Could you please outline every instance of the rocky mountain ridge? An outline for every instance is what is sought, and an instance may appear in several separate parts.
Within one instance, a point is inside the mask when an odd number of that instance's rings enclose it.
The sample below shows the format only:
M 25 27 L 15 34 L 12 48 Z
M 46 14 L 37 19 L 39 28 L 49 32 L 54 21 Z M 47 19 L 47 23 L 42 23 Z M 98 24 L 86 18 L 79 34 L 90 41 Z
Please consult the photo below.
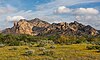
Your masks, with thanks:
M 95 36 L 99 34 L 99 32 L 94 28 L 89 25 L 86 26 L 80 23 L 79 23 L 76 21 L 69 23 L 65 22 L 57 23 L 53 23 L 51 24 L 47 22 L 43 21 L 38 18 L 34 18 L 36 19 L 29 20 L 21 19 L 20 21 L 16 22 L 14 22 L 14 26 L 12 28 L 8 28 L 2 31 L 2 33 L 7 34 L 22 34 L 37 35 L 55 35 L 53 34 L 62 35 L 91 35 Z

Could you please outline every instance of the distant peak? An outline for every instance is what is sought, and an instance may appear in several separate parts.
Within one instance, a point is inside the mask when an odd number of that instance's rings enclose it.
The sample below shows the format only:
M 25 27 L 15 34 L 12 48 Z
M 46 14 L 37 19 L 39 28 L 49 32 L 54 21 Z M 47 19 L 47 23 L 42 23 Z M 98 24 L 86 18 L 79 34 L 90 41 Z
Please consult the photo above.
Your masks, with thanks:
M 34 20 L 41 20 L 39 18 L 35 18 Z
M 39 23 L 40 22 L 44 23 L 49 24 L 49 23 L 38 18 L 34 18 L 36 19 L 29 20 L 27 21 L 33 23 L 34 22 Z
M 80 22 L 74 21 L 74 23 L 78 23 Z

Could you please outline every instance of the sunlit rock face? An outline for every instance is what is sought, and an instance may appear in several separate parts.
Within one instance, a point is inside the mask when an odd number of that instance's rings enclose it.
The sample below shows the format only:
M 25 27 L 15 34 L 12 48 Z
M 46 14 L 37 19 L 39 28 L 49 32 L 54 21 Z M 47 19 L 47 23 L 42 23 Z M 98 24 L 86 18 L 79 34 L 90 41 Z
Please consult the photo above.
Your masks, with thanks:
M 65 22 L 57 23 L 53 23 L 51 24 L 47 22 L 43 21 L 38 18 L 34 18 L 36 19 L 29 20 L 21 19 L 20 21 L 16 22 L 14 22 L 14 26 L 12 28 L 8 28 L 2 31 L 2 33 L 9 34 L 21 34 L 36 35 L 55 35 L 53 34 L 62 35 L 93 35 L 94 36 L 99 34 L 96 29 L 88 25 L 86 26 L 80 23 L 79 23 L 76 21 L 69 23 Z
M 8 28 L 3 31 L 3 33 L 7 33 L 7 34 L 11 33 L 18 34 L 23 34 L 36 35 L 40 33 L 36 31 L 40 30 L 40 29 L 34 30 L 34 28 L 38 27 L 43 28 L 47 28 L 50 24 L 37 18 L 34 19 L 30 20 L 29 21 L 24 19 L 21 20 L 17 22 L 14 22 L 14 26 L 12 28 Z M 42 31 L 40 31 L 40 32 L 41 32 Z

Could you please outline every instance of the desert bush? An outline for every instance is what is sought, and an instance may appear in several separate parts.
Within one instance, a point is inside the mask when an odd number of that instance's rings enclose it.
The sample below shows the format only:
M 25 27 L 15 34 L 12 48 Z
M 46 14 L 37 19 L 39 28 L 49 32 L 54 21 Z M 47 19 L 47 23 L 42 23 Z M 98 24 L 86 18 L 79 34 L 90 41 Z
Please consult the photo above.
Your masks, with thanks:
M 95 41 L 97 42 L 93 42 L 95 43 L 93 44 L 100 45 L 100 41 Z
M 28 50 L 30 49 L 27 47 L 23 49 Z
M 29 47 L 33 47 L 33 46 L 30 42 L 28 45 Z
M 56 44 L 51 40 L 47 40 L 47 44 L 52 44 L 50 45 Z
M 3 42 L 4 35 L 0 33 L 0 42 Z
M 47 45 L 46 43 L 42 42 L 41 42 L 36 46 L 39 47 L 43 47 Z
M 8 34 L 3 36 L 5 37 L 3 39 L 5 43 L 8 43 L 14 41 L 12 40 L 16 40 L 16 36 L 12 34 Z
M 76 40 L 76 44 L 82 43 L 82 41 L 80 40 Z
M 57 48 L 53 45 L 49 47 L 52 49 L 54 49 Z
M 30 44 L 34 45 L 36 42 L 30 42 Z
M 41 47 L 49 45 L 54 45 L 55 43 L 51 40 L 43 40 L 39 41 L 39 44 Z
M 5 44 L 0 43 L 0 47 L 5 47 Z
M 8 45 L 11 46 L 18 46 L 23 45 L 18 41 L 12 41 L 11 43 L 10 41 Z
M 69 45 L 70 44 L 74 44 L 76 42 L 77 38 L 76 36 L 68 36 L 62 35 L 61 37 L 60 35 L 60 39 L 59 37 L 57 41 L 59 44 L 65 44 Z
M 41 40 L 40 42 L 39 40 L 37 47 L 43 47 L 48 45 L 49 44 L 53 45 L 55 43 L 53 41 L 47 40 Z
M 56 41 L 55 39 L 56 43 L 62 44 L 66 44 L 69 45 L 70 44 L 74 44 L 85 43 L 89 43 L 94 42 L 94 43 L 99 41 L 100 39 L 100 37 L 92 36 L 83 36 L 71 35 L 61 35 Z M 98 44 L 99 44 L 99 43 L 98 42 Z
M 89 42 L 96 42 L 100 41 L 100 36 L 89 36 L 85 38 L 87 39 L 86 40 Z
M 11 48 L 7 50 L 17 50 L 19 48 L 15 47 L 11 47 Z
M 74 44 L 85 43 L 89 42 L 88 43 L 99 45 L 100 45 L 100 36 L 86 36 L 88 35 L 84 36 L 70 35 L 63 35 L 59 36 L 55 35 L 51 36 L 34 36 L 22 34 L 21 35 L 7 34 L 0 34 L 0 43 L 2 43 L 6 45 L 14 46 L 25 45 L 30 44 L 28 43 L 33 44 L 38 43 L 38 46 L 42 47 L 43 46 L 48 45 L 46 44 L 51 44 L 52 45 L 56 43 L 59 44 L 68 44 L 66 45 Z
M 77 37 L 77 39 L 75 40 L 75 44 L 83 43 L 87 43 L 86 38 L 82 36 L 81 36 Z
M 51 50 L 44 50 L 43 53 L 43 55 L 52 56 L 56 53 L 55 52 Z
M 33 55 L 35 51 L 33 50 L 28 50 L 23 54 L 27 56 L 32 56 Z
M 67 43 L 66 42 L 67 38 L 64 36 L 60 36 L 60 38 L 56 41 L 61 44 Z
M 39 48 L 40 51 L 43 51 L 47 48 L 42 47 Z
M 87 46 L 86 48 L 89 50 L 91 50 L 100 49 L 100 46 Z
M 100 48 L 99 47 L 98 52 L 100 52 Z

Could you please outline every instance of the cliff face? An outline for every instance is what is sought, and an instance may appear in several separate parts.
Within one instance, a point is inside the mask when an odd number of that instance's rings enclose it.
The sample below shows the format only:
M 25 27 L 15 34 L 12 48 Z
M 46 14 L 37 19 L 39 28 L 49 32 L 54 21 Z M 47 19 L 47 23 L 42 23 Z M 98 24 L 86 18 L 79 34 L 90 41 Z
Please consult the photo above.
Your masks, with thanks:
M 94 35 L 92 36 L 98 35 L 98 34 L 97 30 L 92 27 L 88 25 L 86 26 L 82 24 L 75 21 L 74 22 L 68 23 L 64 22 L 58 23 L 54 23 L 50 25 L 47 29 L 47 35 L 50 34 L 57 34 L 55 33 L 59 34 L 70 35 Z
M 32 20 L 21 20 L 17 22 L 14 22 L 14 26 L 12 28 L 8 28 L 2 31 L 2 33 L 8 34 L 12 33 L 10 34 L 22 34 L 37 35 L 52 35 L 56 34 L 60 35 L 64 34 L 65 35 L 84 35 L 85 34 L 90 35 L 94 35 L 94 36 L 98 34 L 97 30 L 92 27 L 88 25 L 86 26 L 82 24 L 75 21 L 70 23 L 63 22 L 59 23 L 53 23 L 51 24 L 47 22 L 41 20 L 37 18 L 36 18 Z
M 3 33 L 10 34 L 8 33 L 17 34 L 23 34 L 36 35 L 38 34 L 37 30 L 40 30 L 40 29 L 35 30 L 37 31 L 33 30 L 34 29 L 36 28 L 34 27 L 44 28 L 48 27 L 50 24 L 37 18 L 34 19 L 29 21 L 27 20 L 21 20 L 17 22 L 14 22 L 14 26 L 12 28 L 8 28 L 3 31 Z M 41 32 L 42 31 L 40 31 L 40 32 Z

